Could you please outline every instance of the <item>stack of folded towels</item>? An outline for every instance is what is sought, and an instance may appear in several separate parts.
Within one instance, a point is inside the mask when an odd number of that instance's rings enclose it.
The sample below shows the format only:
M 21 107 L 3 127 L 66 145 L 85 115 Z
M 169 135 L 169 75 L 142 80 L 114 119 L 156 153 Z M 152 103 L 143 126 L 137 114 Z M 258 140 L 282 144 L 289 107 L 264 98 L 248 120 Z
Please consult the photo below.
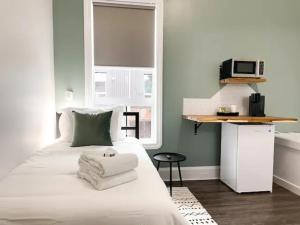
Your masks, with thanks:
M 98 190 L 102 190 L 106 189 L 132 181 L 137 179 L 137 174 L 134 169 L 138 166 L 138 159 L 136 155 L 131 153 L 125 154 L 118 154 L 114 149 L 110 148 L 109 149 L 102 151 L 85 152 L 80 156 L 79 163 L 79 167 L 78 176 L 83 179 L 89 182 L 94 188 Z

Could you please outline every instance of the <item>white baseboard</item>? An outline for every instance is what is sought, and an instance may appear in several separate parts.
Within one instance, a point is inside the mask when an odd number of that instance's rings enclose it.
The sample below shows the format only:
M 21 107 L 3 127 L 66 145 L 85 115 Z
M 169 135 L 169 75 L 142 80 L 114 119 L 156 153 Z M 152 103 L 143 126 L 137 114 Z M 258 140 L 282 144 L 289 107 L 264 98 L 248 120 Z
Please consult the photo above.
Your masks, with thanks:
M 182 179 L 185 180 L 210 180 L 219 179 L 219 166 L 206 166 L 204 167 L 181 167 Z M 169 167 L 165 167 L 167 168 L 161 168 L 159 169 L 159 173 L 161 177 L 164 181 L 169 181 Z M 172 170 L 173 176 L 172 176 L 174 181 L 178 181 L 179 179 L 178 168 L 174 166 Z
M 286 189 L 300 196 L 300 187 L 282 178 L 275 175 L 273 176 L 274 180 L 273 178 L 274 183 L 279 184 L 277 185 L 281 186 Z
M 212 180 L 219 179 L 220 175 L 220 167 L 218 166 L 205 166 L 203 167 L 181 167 L 182 179 L 185 180 Z M 275 183 L 292 192 L 300 196 L 300 187 L 286 180 L 275 175 L 273 177 L 274 184 Z M 166 168 L 161 168 L 159 169 L 159 173 L 161 177 L 164 181 L 169 181 L 169 167 L 164 167 Z M 179 181 L 179 179 L 178 168 L 174 166 L 172 170 L 173 176 L 173 181 Z

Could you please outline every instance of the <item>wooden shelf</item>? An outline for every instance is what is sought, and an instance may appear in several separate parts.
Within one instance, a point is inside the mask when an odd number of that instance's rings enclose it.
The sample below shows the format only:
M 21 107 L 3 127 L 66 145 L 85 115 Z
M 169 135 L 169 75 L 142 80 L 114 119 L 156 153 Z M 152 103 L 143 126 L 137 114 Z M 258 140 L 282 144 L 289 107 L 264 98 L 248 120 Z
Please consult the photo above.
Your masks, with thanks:
M 262 77 L 258 78 L 252 77 L 235 77 L 231 78 L 228 78 L 221 80 L 220 81 L 221 84 L 248 84 L 259 83 L 266 82 L 266 78 Z
M 193 121 L 199 123 L 223 123 L 227 122 L 246 123 L 285 123 L 296 122 L 299 120 L 296 118 L 274 117 L 270 116 L 262 117 L 240 116 L 226 116 L 206 115 L 183 115 L 183 119 L 185 119 Z

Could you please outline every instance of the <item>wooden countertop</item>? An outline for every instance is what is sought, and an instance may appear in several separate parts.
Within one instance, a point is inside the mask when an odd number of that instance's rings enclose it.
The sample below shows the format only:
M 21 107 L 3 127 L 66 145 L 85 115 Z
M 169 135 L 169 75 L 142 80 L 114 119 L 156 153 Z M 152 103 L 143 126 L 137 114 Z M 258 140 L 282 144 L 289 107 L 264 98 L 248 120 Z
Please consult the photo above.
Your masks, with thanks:
M 272 116 L 261 117 L 241 116 L 226 116 L 206 115 L 183 115 L 183 119 L 189 120 L 200 123 L 222 123 L 226 122 L 247 123 L 287 123 L 296 122 L 299 120 L 296 118 L 274 117 Z
M 254 77 L 231 77 L 233 78 L 228 78 L 220 80 L 220 83 L 223 84 L 248 84 L 259 83 L 266 82 L 266 78 L 264 77 L 258 77 L 260 78 Z

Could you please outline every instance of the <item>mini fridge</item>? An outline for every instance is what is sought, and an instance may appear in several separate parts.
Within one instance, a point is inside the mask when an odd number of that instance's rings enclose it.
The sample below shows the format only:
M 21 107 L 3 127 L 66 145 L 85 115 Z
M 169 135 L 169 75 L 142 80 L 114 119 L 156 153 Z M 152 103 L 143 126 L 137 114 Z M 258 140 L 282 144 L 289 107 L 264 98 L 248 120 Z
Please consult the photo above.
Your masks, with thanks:
M 221 154 L 220 177 L 221 181 L 238 193 L 249 192 L 260 192 L 267 191 L 272 192 L 273 174 L 274 143 L 274 125 L 270 124 L 252 124 L 224 123 L 222 125 Z

